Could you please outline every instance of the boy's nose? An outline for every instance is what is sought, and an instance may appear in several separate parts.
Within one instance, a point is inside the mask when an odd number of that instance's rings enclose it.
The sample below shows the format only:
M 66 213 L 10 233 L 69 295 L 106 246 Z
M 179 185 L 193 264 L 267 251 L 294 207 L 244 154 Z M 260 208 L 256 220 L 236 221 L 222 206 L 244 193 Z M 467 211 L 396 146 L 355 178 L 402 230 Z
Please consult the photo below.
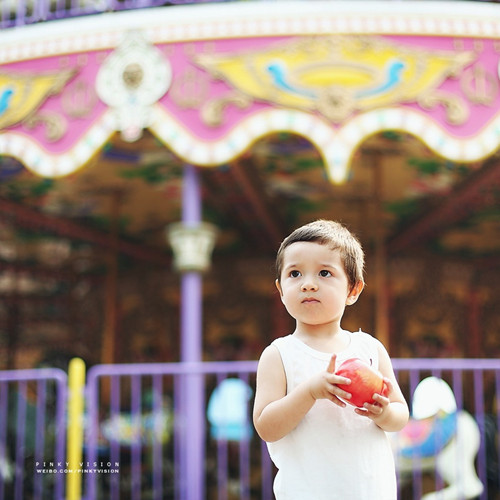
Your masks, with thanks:
M 311 280 L 305 280 L 302 284 L 301 289 L 304 291 L 313 290 L 317 290 L 317 285 L 315 281 Z

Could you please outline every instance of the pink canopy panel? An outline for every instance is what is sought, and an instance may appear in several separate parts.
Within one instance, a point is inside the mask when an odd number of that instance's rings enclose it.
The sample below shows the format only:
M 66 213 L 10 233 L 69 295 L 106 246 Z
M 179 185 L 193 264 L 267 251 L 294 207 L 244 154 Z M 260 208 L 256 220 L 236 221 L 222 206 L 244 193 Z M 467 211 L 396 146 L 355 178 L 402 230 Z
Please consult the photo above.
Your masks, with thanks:
M 0 154 L 14 156 L 41 177 L 67 176 L 86 164 L 117 130 L 128 141 L 136 141 L 146 127 L 184 161 L 201 166 L 220 165 L 237 157 L 259 138 L 277 131 L 287 131 L 304 136 L 318 148 L 331 182 L 342 182 L 347 175 L 352 154 L 364 139 L 382 130 L 399 130 L 414 135 L 441 156 L 456 161 L 475 162 L 497 151 L 500 137 L 500 99 L 499 92 L 500 22 L 491 10 L 497 6 L 465 3 L 454 18 L 445 15 L 447 3 L 437 3 L 422 16 L 414 4 L 390 3 L 296 2 L 288 4 L 231 4 L 198 6 L 194 18 L 188 6 L 115 13 L 9 30 L 1 34 L 0 55 Z

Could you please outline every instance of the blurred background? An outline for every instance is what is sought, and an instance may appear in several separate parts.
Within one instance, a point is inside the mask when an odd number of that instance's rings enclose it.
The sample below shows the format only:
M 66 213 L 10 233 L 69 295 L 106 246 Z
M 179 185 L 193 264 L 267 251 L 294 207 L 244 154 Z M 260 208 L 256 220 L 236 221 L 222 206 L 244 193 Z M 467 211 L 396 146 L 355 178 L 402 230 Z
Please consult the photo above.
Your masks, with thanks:
M 377 333 L 377 317 L 385 313 L 391 353 L 396 357 L 498 357 L 500 316 L 498 301 L 500 230 L 499 182 L 500 163 L 496 155 L 480 163 L 460 164 L 439 158 L 414 137 L 398 132 L 383 132 L 364 141 L 356 151 L 346 182 L 338 186 L 327 181 L 321 156 L 306 138 L 284 133 L 258 140 L 244 155 L 232 163 L 199 170 L 203 204 L 203 219 L 214 224 L 218 231 L 211 267 L 204 277 L 204 359 L 255 359 L 271 339 L 291 331 L 293 326 L 274 289 L 274 256 L 282 238 L 297 226 L 320 217 L 344 221 L 359 236 L 367 256 L 366 289 L 356 307 L 347 309 L 344 327 Z M 89 165 L 74 175 L 61 179 L 40 178 L 9 156 L 0 159 L 0 367 L 4 369 L 32 367 L 56 353 L 83 357 L 88 363 L 179 360 L 179 277 L 172 266 L 166 226 L 180 220 L 183 162 L 147 131 L 141 139 L 131 145 L 115 135 Z M 384 273 L 383 285 L 388 297 L 387 309 L 381 311 L 377 301 L 380 273 Z M 106 336 L 113 336 L 113 353 L 103 353 Z

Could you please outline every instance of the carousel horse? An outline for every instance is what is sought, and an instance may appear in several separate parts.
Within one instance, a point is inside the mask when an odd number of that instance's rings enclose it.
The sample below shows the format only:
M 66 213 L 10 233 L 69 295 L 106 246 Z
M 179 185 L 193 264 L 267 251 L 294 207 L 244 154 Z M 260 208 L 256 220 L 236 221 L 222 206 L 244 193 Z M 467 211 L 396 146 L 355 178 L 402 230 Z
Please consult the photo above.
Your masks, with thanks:
M 10 461 L 4 448 L 0 446 L 0 484 L 5 483 L 12 481 L 14 474 L 14 467 L 12 462 Z
M 399 481 L 404 482 L 410 480 L 416 467 L 423 472 L 436 472 L 446 484 L 442 490 L 428 493 L 423 496 L 421 500 L 469 500 L 477 497 L 483 492 L 483 485 L 477 475 L 474 463 L 480 444 L 480 433 L 477 423 L 469 413 L 463 410 L 458 410 L 453 392 L 445 381 L 436 377 L 429 377 L 420 382 L 414 392 L 411 417 L 406 427 L 401 431 L 391 435 Z
M 155 442 L 164 444 L 169 441 L 172 433 L 173 425 L 173 415 L 171 406 L 169 400 L 164 399 L 159 408 L 153 408 L 152 401 L 152 394 L 146 393 L 144 397 L 142 411 L 136 416 L 129 412 L 122 412 L 115 414 L 108 419 L 102 422 L 100 428 L 101 434 L 100 441 L 106 440 L 101 444 L 105 445 L 105 441 L 117 443 L 122 446 L 143 445 L 150 445 Z
M 252 435 L 252 426 L 251 421 L 248 415 L 248 403 L 252 396 L 253 391 L 247 383 L 240 379 L 231 377 L 224 380 L 214 389 L 209 400 L 207 411 L 207 417 L 210 423 L 211 432 L 211 436 L 218 440 L 236 441 L 236 442 L 250 439 Z

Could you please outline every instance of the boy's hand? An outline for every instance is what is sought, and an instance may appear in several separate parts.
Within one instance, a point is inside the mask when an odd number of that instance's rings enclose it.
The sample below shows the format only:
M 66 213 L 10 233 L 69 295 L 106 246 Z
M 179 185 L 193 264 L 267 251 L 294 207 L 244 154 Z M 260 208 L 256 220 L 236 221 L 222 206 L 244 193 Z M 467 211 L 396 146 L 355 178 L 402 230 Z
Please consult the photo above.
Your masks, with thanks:
M 315 399 L 327 399 L 344 408 L 347 404 L 339 398 L 347 400 L 351 398 L 351 394 L 339 388 L 336 384 L 351 384 L 351 379 L 341 376 L 335 375 L 336 354 L 333 354 L 326 370 L 311 378 L 309 382 L 310 386 L 310 394 Z
M 373 396 L 374 403 L 365 403 L 363 408 L 356 408 L 355 412 L 360 415 L 365 416 L 376 422 L 383 416 L 385 411 L 389 405 L 390 401 L 389 397 L 393 389 L 392 383 L 389 378 L 384 378 L 384 381 L 387 387 L 386 396 L 379 394 L 375 393 Z

